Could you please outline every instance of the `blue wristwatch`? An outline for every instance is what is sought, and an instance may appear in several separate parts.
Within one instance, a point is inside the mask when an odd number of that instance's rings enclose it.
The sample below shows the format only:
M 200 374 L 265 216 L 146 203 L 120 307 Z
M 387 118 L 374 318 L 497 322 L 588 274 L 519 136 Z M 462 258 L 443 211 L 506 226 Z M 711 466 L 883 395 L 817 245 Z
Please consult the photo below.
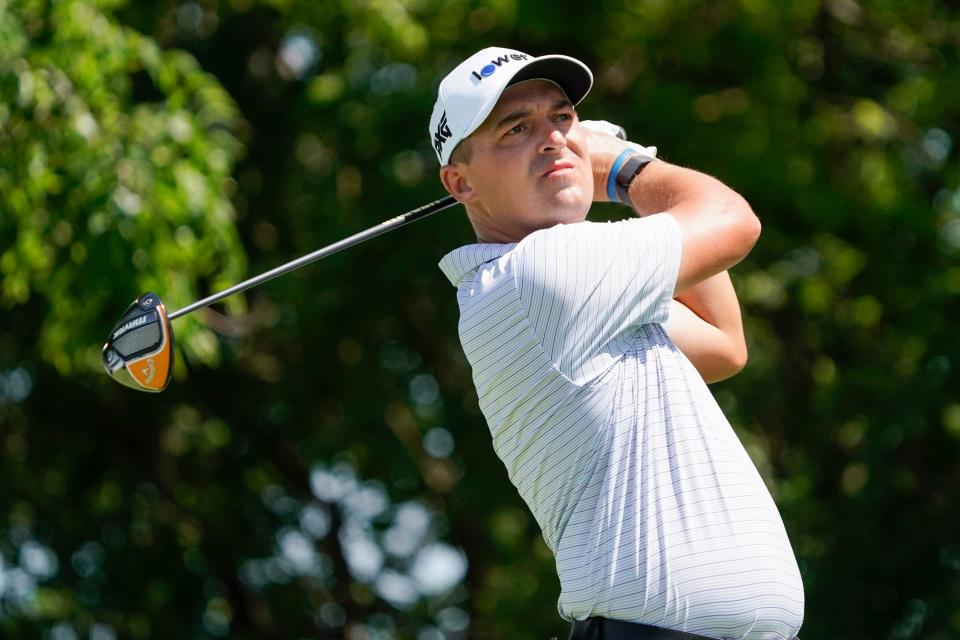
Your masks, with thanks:
M 630 185 L 635 178 L 654 158 L 648 156 L 643 154 L 636 153 L 628 158 L 616 174 L 615 178 L 612 182 L 616 193 L 616 200 L 625 205 L 631 206 L 631 201 L 629 195 L 629 189 Z

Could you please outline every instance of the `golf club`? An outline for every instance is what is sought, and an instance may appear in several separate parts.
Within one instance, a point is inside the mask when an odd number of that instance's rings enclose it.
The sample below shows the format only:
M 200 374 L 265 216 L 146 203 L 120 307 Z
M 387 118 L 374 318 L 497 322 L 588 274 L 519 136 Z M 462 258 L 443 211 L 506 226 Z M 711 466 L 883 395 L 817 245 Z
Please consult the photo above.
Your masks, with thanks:
M 160 392 L 167 386 L 172 375 L 174 360 L 174 337 L 171 321 L 229 296 L 246 290 L 361 242 L 448 208 L 458 202 L 449 195 L 329 245 L 169 313 L 158 295 L 152 292 L 145 293 L 133 301 L 110 332 L 102 351 L 102 359 L 105 370 L 115 380 L 137 391 Z M 580 121 L 584 128 L 627 139 L 625 130 L 618 125 L 605 121 Z
M 451 196 L 446 196 L 289 262 L 169 313 L 157 293 L 147 292 L 135 299 L 112 329 L 102 350 L 102 359 L 105 370 L 115 381 L 137 390 L 151 392 L 160 392 L 167 386 L 172 374 L 174 359 L 174 337 L 171 321 L 229 296 L 246 290 L 364 241 L 451 207 L 458 202 Z

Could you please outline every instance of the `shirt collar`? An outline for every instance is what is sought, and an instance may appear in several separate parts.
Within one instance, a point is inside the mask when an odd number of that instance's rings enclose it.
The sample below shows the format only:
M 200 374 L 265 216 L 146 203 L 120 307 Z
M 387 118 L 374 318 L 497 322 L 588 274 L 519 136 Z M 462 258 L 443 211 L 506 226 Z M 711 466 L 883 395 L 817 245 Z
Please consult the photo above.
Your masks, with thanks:
M 464 245 L 445 255 L 439 263 L 440 268 L 454 287 L 458 287 L 464 278 L 482 264 L 497 259 L 515 247 L 517 243 L 504 244 L 490 243 Z

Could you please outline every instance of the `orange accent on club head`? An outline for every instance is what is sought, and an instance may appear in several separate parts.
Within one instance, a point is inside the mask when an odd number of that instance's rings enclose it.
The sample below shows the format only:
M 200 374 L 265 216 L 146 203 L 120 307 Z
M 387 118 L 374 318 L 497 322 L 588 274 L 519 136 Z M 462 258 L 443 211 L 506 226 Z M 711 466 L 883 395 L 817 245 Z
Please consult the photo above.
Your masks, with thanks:
M 126 362 L 126 368 L 131 377 L 142 387 L 146 390 L 154 392 L 160 392 L 167 386 L 171 377 L 174 355 L 171 329 L 164 305 L 160 303 L 156 308 L 161 318 L 162 341 L 158 350 L 135 360 Z

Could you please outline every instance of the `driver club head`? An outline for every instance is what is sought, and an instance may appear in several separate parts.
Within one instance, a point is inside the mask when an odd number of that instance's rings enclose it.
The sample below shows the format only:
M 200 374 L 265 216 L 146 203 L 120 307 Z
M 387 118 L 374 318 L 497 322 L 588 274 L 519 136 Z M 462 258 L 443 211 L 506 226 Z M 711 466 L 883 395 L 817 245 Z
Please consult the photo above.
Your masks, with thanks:
M 166 310 L 159 296 L 151 291 L 134 300 L 111 331 L 102 351 L 102 359 L 105 370 L 114 380 L 139 391 L 160 392 L 167 386 L 171 377 L 174 361 L 173 334 Z

